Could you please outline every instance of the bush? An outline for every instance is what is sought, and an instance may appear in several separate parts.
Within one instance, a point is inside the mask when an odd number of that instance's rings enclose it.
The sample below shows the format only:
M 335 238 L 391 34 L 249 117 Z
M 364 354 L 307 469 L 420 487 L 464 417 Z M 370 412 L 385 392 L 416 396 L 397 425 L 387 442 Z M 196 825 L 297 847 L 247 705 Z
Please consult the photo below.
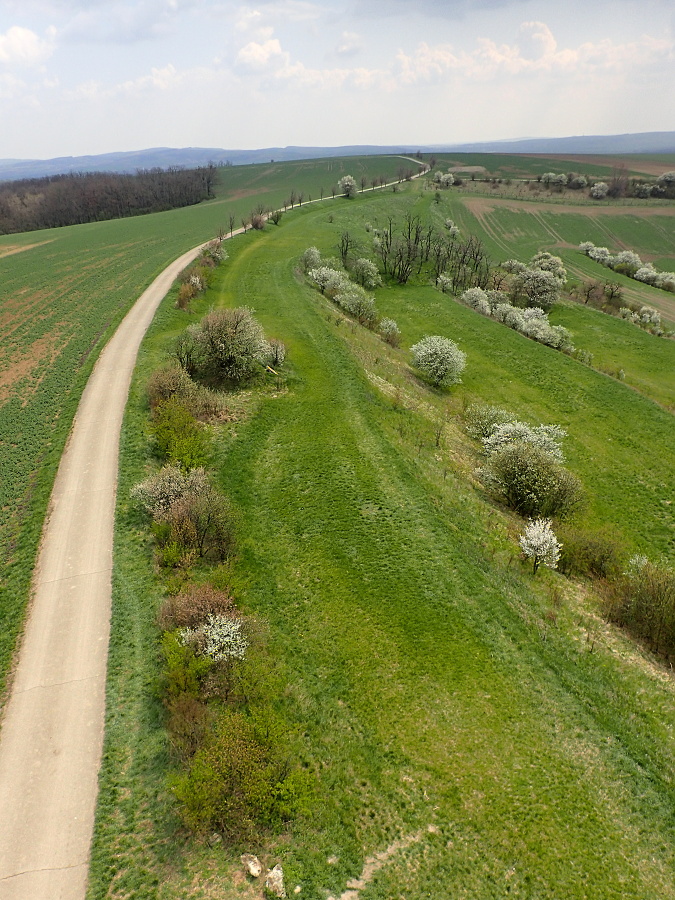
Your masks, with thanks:
M 269 350 L 262 328 L 249 308 L 211 310 L 198 325 L 190 327 L 177 345 L 176 351 L 179 361 L 188 373 L 220 383 L 226 382 L 238 384 L 251 378 L 260 371 Z
M 221 396 L 202 385 L 195 383 L 190 377 L 185 369 L 176 362 L 171 362 L 152 374 L 147 385 L 146 392 L 151 409 L 154 410 L 157 406 L 173 397 L 188 409 L 194 417 L 203 420 L 214 418 L 222 418 L 227 415 L 227 409 Z
M 173 503 L 181 499 L 186 495 L 192 495 L 200 493 L 208 488 L 208 479 L 203 468 L 197 468 L 185 473 L 175 463 L 163 467 L 160 471 L 134 486 L 131 491 L 131 498 L 137 502 L 154 518 L 159 518 L 169 510 Z
M 217 589 L 208 584 L 191 584 L 184 592 L 165 598 L 161 605 L 158 615 L 158 623 L 162 631 L 171 631 L 177 629 L 195 628 L 205 621 L 209 615 L 219 615 L 229 617 L 233 617 L 236 612 L 233 597 L 228 592 Z
M 398 347 L 400 343 L 401 334 L 397 324 L 393 319 L 384 317 L 379 324 L 379 331 L 380 335 L 384 341 L 393 347 Z
M 562 547 L 559 566 L 560 571 L 567 576 L 582 576 L 606 580 L 616 579 L 620 574 L 624 557 L 624 552 L 619 542 L 612 534 L 601 531 L 590 531 L 566 526 L 560 532 Z
M 414 367 L 424 374 L 436 385 L 447 384 L 453 384 L 461 382 L 461 374 L 466 364 L 466 356 L 452 340 L 441 336 L 427 336 L 411 348 Z
M 566 435 L 565 430 L 556 425 L 530 426 L 522 422 L 515 420 L 495 424 L 490 433 L 482 439 L 484 451 L 489 455 L 506 447 L 518 443 L 523 443 L 537 448 L 548 455 L 554 462 L 562 463 L 564 459 L 561 442 Z
M 234 533 L 231 509 L 226 497 L 208 483 L 205 488 L 197 493 L 186 494 L 176 501 L 156 519 L 154 531 L 160 550 L 166 547 L 177 547 L 186 553 L 192 551 L 197 557 L 217 561 L 224 560 L 233 553 L 234 541 Z
M 470 405 L 464 413 L 465 428 L 472 437 L 479 440 L 488 437 L 494 430 L 496 426 L 506 423 L 512 420 L 511 414 L 506 410 L 486 404 L 479 403 Z
M 264 829 L 280 825 L 292 817 L 302 803 L 306 790 L 303 780 L 289 764 L 281 750 L 279 728 L 258 727 L 239 712 L 225 714 L 205 745 L 197 751 L 187 773 L 173 779 L 172 787 L 185 823 L 195 832 L 204 833 L 216 829 L 231 843 L 256 841 Z
M 300 262 L 304 272 L 306 273 L 313 269 L 319 268 L 321 265 L 321 255 L 319 250 L 315 247 L 311 246 L 304 251 L 300 258 Z
M 522 442 L 509 445 L 491 454 L 485 466 L 479 472 L 485 483 L 510 507 L 525 517 L 567 518 L 580 507 L 583 501 L 583 489 L 577 477 L 551 459 L 550 455 L 537 447 Z
M 355 261 L 353 268 L 353 275 L 356 282 L 365 288 L 372 289 L 382 284 L 382 280 L 377 267 L 373 262 L 365 258 L 360 258 Z
M 186 469 L 196 468 L 204 465 L 209 461 L 211 448 L 209 436 L 204 425 L 196 420 L 187 406 L 174 396 L 156 405 L 154 412 L 151 429 L 159 456 Z
M 642 555 L 631 558 L 628 570 L 608 594 L 605 612 L 609 619 L 628 629 L 637 636 L 649 642 L 653 650 L 671 655 L 675 652 L 675 573 L 671 568 L 652 562 Z
M 561 546 L 552 530 L 550 520 L 541 518 L 529 522 L 519 540 L 520 547 L 526 557 L 533 560 L 533 574 L 536 574 L 540 564 L 552 569 L 556 568 L 560 554 Z
M 181 762 L 186 763 L 191 759 L 205 740 L 211 718 L 207 705 L 190 693 L 178 693 L 165 701 L 168 717 L 166 725 L 171 749 L 175 757 Z
M 196 699 L 199 694 L 202 682 L 212 665 L 212 661 L 205 657 L 198 657 L 193 648 L 182 643 L 179 636 L 176 632 L 167 632 L 162 637 L 161 647 L 165 662 L 163 675 L 160 686 L 163 698 L 167 706 L 179 697 L 187 695 Z

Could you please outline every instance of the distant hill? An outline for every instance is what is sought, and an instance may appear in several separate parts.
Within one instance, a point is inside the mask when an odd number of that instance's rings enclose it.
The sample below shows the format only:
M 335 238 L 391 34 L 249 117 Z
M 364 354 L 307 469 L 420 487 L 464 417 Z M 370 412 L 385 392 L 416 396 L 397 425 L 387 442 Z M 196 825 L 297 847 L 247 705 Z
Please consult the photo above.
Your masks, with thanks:
M 460 144 L 410 145 L 354 145 L 331 147 L 288 146 L 249 150 L 228 150 L 220 148 L 155 148 L 143 150 L 74 157 L 62 157 L 45 160 L 0 159 L 0 181 L 16 180 L 77 172 L 104 172 L 133 173 L 140 169 L 179 166 L 191 168 L 211 163 L 236 165 L 338 156 L 377 155 L 443 152 L 469 152 L 547 154 L 662 154 L 675 153 L 675 132 L 650 132 L 648 133 L 599 136 L 583 136 L 541 139 L 527 139 Z

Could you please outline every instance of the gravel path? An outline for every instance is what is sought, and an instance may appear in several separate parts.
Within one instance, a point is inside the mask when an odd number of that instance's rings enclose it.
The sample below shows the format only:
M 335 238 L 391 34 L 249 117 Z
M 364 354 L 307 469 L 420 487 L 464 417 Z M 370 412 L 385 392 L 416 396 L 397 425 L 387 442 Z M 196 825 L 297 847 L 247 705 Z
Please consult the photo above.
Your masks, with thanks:
M 0 736 L 0 900 L 81 900 L 85 895 L 104 729 L 106 670 L 110 615 L 113 536 L 120 429 L 138 348 L 158 306 L 178 274 L 201 250 L 195 247 L 164 270 L 136 302 L 102 352 L 83 393 L 53 489 L 33 583 L 33 596 L 10 696 L 4 714 Z

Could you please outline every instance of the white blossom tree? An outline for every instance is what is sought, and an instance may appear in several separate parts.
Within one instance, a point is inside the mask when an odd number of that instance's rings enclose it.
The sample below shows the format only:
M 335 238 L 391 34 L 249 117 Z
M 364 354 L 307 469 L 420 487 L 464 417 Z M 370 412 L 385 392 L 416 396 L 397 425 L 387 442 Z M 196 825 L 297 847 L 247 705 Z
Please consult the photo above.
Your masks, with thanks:
M 466 364 L 466 356 L 453 341 L 442 336 L 434 335 L 425 337 L 411 348 L 414 366 L 430 378 L 435 385 L 459 383 Z
M 604 182 L 595 182 L 591 188 L 590 193 L 592 198 L 600 200 L 606 198 L 609 191 L 609 186 Z
M 350 199 L 356 196 L 358 189 L 357 183 L 353 176 L 349 175 L 344 175 L 338 182 L 338 186 L 339 190 L 346 198 Z
M 534 575 L 541 564 L 555 570 L 559 559 L 562 546 L 558 541 L 552 529 L 550 519 L 539 518 L 530 520 L 518 541 L 525 556 L 533 560 L 533 573 Z

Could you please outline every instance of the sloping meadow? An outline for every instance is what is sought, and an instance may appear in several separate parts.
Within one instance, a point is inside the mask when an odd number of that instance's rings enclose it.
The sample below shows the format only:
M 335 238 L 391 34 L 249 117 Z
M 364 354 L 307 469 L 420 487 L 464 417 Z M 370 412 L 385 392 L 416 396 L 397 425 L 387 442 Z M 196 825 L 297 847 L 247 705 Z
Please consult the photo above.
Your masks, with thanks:
M 312 898 L 338 897 L 362 872 L 366 858 L 384 852 L 382 867 L 365 868 L 359 898 L 426 897 L 675 898 L 673 843 L 673 686 L 666 671 L 601 621 L 581 588 L 550 572 L 533 576 L 518 561 L 516 517 L 494 505 L 472 474 L 480 455 L 461 429 L 462 406 L 477 401 L 499 404 L 524 421 L 563 425 L 568 466 L 582 479 L 589 497 L 585 522 L 615 530 L 634 550 L 673 558 L 673 416 L 635 390 L 466 309 L 428 285 L 386 286 L 374 291 L 380 315 L 395 318 L 403 337 L 399 350 L 349 320 L 301 276 L 298 258 L 311 244 L 330 257 L 347 228 L 368 256 L 371 228 L 412 208 L 426 215 L 429 200 L 406 195 L 361 198 L 298 211 L 264 232 L 235 239 L 220 279 L 196 312 L 214 305 L 250 305 L 269 335 L 285 341 L 288 366 L 284 391 L 252 389 L 249 414 L 225 429 L 217 442 L 217 481 L 237 511 L 237 554 L 230 576 L 239 608 L 265 625 L 275 705 L 294 756 L 315 783 L 308 810 L 258 849 L 267 863 L 283 862 L 288 891 Z M 240 896 L 239 852 L 181 833 L 165 779 L 172 769 L 155 700 L 146 686 L 157 676 L 155 610 L 163 592 L 142 534 L 129 531 L 128 488 L 146 473 L 143 383 L 189 318 L 167 301 L 146 343 L 125 426 L 116 563 L 109 724 L 90 896 Z M 410 372 L 409 347 L 425 334 L 450 336 L 468 356 L 462 386 L 432 388 Z

